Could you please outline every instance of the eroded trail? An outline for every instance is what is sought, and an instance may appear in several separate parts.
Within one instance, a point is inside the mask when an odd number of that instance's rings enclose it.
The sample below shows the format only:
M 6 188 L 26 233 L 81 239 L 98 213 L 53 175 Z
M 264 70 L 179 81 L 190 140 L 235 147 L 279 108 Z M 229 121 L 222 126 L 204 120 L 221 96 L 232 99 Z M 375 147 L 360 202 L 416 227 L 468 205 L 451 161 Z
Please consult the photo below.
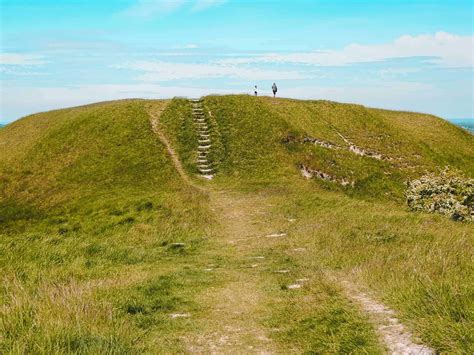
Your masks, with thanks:
M 332 278 L 336 282 L 342 286 L 345 295 L 362 309 L 369 317 L 378 334 L 380 340 L 384 343 L 390 354 L 398 354 L 396 355 L 410 354 L 427 355 L 436 353 L 432 349 L 424 345 L 414 342 L 414 335 L 397 319 L 394 311 L 376 300 L 367 293 L 362 291 L 353 283 L 343 278 Z
M 202 185 L 189 177 L 184 170 L 177 155 L 159 127 L 159 113 L 150 113 L 153 129 L 167 149 L 181 177 L 190 185 L 208 194 L 211 208 L 218 223 L 212 228 L 215 245 L 207 254 L 209 262 L 205 271 L 214 274 L 216 282 L 203 293 L 196 295 L 196 300 L 206 311 L 198 315 L 186 315 L 192 318 L 195 328 L 194 332 L 182 338 L 189 353 L 270 353 L 299 352 L 312 347 L 311 342 L 283 345 L 274 341 L 271 333 L 282 329 L 268 327 L 269 315 L 275 310 L 270 308 L 282 303 L 280 292 L 282 277 L 274 275 L 285 275 L 283 288 L 293 294 L 288 299 L 297 304 L 305 323 L 314 320 L 310 314 L 317 305 L 313 294 L 327 292 L 336 298 L 341 297 L 351 301 L 355 313 L 364 313 L 387 351 L 392 354 L 433 354 L 430 348 L 414 343 L 412 335 L 395 316 L 394 312 L 359 290 L 357 286 L 342 278 L 335 277 L 331 270 L 313 269 L 297 266 L 305 261 L 297 259 L 301 251 L 310 251 L 299 246 L 296 239 L 288 238 L 287 232 L 294 220 L 275 214 L 269 197 L 260 193 L 245 194 L 225 189 Z M 288 262 L 292 257 L 293 270 L 281 268 L 282 254 Z M 323 345 L 323 349 L 341 352 L 343 348 Z M 367 335 L 366 345 L 369 350 L 371 339 L 377 338 L 373 335 Z M 279 323 L 277 327 L 285 328 L 285 324 Z M 333 286 L 320 286 L 331 282 Z M 341 311 L 346 306 L 342 300 Z M 324 300 L 328 304 L 334 301 Z
M 188 347 L 191 352 L 218 353 L 271 353 L 276 352 L 276 346 L 271 340 L 267 330 L 263 325 L 268 297 L 264 290 L 269 281 L 261 278 L 260 271 L 263 257 L 255 255 L 254 251 L 261 235 L 269 231 L 269 227 L 263 218 L 263 201 L 257 197 L 245 198 L 231 192 L 210 190 L 210 198 L 212 207 L 219 220 L 219 226 L 217 232 L 219 247 L 222 252 L 222 263 L 218 265 L 210 265 L 210 272 L 219 273 L 219 278 L 224 280 L 224 285 L 211 288 L 204 294 L 200 296 L 200 302 L 211 310 L 200 322 L 203 331 L 194 337 L 188 340 Z

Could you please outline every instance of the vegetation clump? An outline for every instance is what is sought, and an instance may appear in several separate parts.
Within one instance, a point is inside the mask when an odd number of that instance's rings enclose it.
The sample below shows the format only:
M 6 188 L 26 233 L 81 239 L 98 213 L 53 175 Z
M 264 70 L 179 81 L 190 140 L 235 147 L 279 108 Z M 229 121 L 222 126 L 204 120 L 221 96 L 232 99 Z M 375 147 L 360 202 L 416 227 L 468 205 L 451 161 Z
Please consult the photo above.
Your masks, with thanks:
M 431 213 L 439 213 L 449 216 L 455 220 L 474 221 L 474 179 L 467 178 L 446 168 L 441 174 L 437 175 L 431 173 L 423 176 L 419 179 L 408 182 L 408 186 L 406 192 L 406 198 L 408 206 L 415 211 L 423 211 Z

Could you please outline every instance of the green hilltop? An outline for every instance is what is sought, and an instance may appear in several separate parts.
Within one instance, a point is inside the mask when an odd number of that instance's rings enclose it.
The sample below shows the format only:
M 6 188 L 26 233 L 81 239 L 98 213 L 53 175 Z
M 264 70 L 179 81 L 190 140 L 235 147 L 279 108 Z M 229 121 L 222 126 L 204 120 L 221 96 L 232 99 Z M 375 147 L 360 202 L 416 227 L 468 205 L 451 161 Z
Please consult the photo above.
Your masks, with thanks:
M 347 298 L 342 285 L 347 281 L 360 286 L 392 308 L 418 340 L 439 352 L 473 352 L 473 346 L 472 225 L 437 215 L 409 212 L 404 201 L 406 182 L 448 166 L 470 178 L 474 177 L 474 136 L 434 115 L 384 110 L 320 100 L 308 101 L 232 95 L 204 97 L 201 102 L 211 144 L 206 158 L 215 173 L 212 181 L 201 179 L 196 161 L 199 138 L 189 100 L 121 100 L 41 113 L 23 118 L 0 129 L 0 236 L 2 283 L 0 290 L 0 352 L 83 352 L 242 352 L 267 349 L 277 352 L 358 352 L 383 353 L 386 349 L 369 318 Z M 309 281 L 297 292 L 287 286 L 295 279 Z M 152 128 L 153 117 L 158 118 L 156 129 L 166 138 L 175 155 Z M 226 330 L 236 338 L 222 343 Z M 188 178 L 184 179 L 176 165 L 181 164 Z M 229 321 L 236 327 L 228 331 Z

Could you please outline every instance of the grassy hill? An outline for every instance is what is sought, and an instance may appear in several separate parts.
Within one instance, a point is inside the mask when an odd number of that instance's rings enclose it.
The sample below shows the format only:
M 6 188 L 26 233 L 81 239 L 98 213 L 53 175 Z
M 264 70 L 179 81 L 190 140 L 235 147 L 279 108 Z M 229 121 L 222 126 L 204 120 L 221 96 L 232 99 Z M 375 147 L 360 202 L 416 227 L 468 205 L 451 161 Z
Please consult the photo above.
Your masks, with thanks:
M 205 98 L 205 106 L 212 114 L 215 127 L 213 158 L 219 166 L 219 179 L 232 184 L 238 182 L 267 184 L 277 181 L 293 182 L 299 174 L 298 166 L 303 164 L 326 173 L 338 179 L 345 178 L 354 182 L 354 187 L 343 188 L 337 184 L 330 184 L 315 180 L 315 182 L 330 189 L 343 190 L 348 194 L 363 197 L 402 199 L 405 180 L 420 176 L 427 171 L 436 171 L 446 166 L 458 169 L 470 176 L 474 176 L 474 149 L 472 135 L 445 121 L 431 115 L 366 108 L 362 106 L 324 101 L 304 101 L 284 99 L 258 98 L 246 96 L 213 96 Z M 168 128 L 168 134 L 173 137 L 181 152 L 187 151 L 189 155 L 195 145 L 194 141 L 180 139 L 188 129 L 187 137 L 192 136 L 192 125 L 188 124 L 182 128 L 171 122 Z M 353 153 L 345 139 L 360 149 L 382 155 L 382 160 Z M 302 143 L 305 137 L 331 144 L 335 148 L 329 149 L 318 144 Z M 185 106 L 185 101 L 175 100 L 174 107 Z M 191 116 L 184 119 L 189 123 Z M 196 172 L 190 167 L 189 173 Z
M 474 136 L 432 115 L 374 109 L 325 101 L 304 101 L 243 96 L 212 96 L 202 99 L 213 140 L 210 157 L 218 173 L 209 183 L 198 178 L 195 161 L 198 138 L 194 128 L 191 107 L 187 100 L 122 100 L 42 113 L 26 117 L 0 129 L 0 237 L 2 281 L 0 292 L 0 352 L 169 352 L 227 350 L 245 352 L 258 341 L 279 352 L 381 352 L 384 347 L 366 316 L 349 301 L 335 279 L 350 280 L 389 305 L 416 336 L 439 352 L 473 352 L 473 343 L 472 230 L 472 225 L 452 221 L 442 216 L 408 212 L 402 199 L 405 181 L 448 165 L 474 178 Z M 168 139 L 192 181 L 190 185 L 180 177 L 162 141 L 152 131 L 149 113 L 159 116 L 159 129 Z M 312 280 L 297 293 L 287 290 L 292 278 Z M 287 237 L 275 240 L 259 236 L 284 231 Z M 309 180 L 300 175 L 303 167 L 314 176 Z M 221 340 L 235 333 L 239 342 Z M 249 237 L 241 247 L 238 240 Z

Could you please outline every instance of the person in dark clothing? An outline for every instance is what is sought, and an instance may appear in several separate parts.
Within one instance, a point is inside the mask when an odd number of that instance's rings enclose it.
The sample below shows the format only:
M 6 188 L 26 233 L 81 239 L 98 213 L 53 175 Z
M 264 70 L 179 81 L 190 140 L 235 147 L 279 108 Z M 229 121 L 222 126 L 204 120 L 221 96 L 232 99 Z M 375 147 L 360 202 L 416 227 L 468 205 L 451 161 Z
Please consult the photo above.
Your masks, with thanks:
M 255 85 L 254 89 L 254 93 L 256 97 L 258 94 L 257 85 Z
M 276 84 L 277 83 L 273 83 L 272 87 L 272 91 L 275 99 L 277 91 L 278 90 Z

